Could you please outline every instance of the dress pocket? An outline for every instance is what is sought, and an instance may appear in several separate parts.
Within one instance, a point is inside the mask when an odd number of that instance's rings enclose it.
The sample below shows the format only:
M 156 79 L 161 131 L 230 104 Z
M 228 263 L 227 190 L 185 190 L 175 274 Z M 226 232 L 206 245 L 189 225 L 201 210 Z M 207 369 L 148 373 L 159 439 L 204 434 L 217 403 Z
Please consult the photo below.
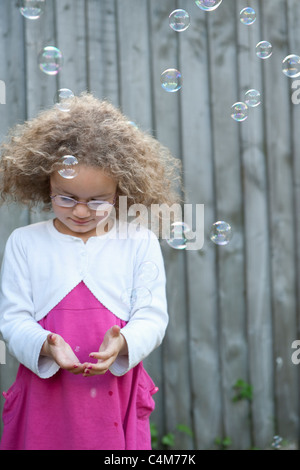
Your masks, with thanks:
M 150 377 L 143 368 L 141 375 L 139 383 L 137 389 L 137 398 L 136 402 L 137 410 L 137 418 L 140 419 L 146 420 L 155 409 L 155 402 L 151 395 L 155 394 L 158 390 L 158 389 Z
M 14 383 L 9 389 L 7 392 L 3 392 L 2 395 L 4 396 L 5 400 L 2 417 L 4 425 L 8 424 L 14 417 L 18 412 L 20 408 L 21 404 L 21 389 L 17 387 L 16 387 Z

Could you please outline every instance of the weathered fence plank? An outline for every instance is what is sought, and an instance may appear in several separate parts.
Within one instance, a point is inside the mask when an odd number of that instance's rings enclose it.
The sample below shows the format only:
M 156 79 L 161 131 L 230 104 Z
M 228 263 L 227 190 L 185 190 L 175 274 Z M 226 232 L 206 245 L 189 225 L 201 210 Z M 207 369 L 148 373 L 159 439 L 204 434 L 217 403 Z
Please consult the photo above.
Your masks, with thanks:
M 10 128 L 18 123 L 23 121 L 26 115 L 26 110 L 25 101 L 26 91 L 24 85 L 24 67 L 25 69 L 23 42 L 23 20 L 17 9 L 12 8 L 12 2 L 2 2 L 1 6 L 2 12 L 0 16 L 0 62 L 6 66 L 1 68 L 0 79 L 4 81 L 5 85 L 6 99 L 6 104 L 0 104 L 0 137 L 1 141 Z M 6 241 L 10 233 L 17 227 L 29 224 L 28 210 L 11 203 L 8 207 L 0 207 L 0 262 L 1 262 Z M 18 366 L 17 361 L 6 352 L 6 364 L 0 366 L 0 390 L 1 392 L 9 387 L 14 380 Z M 0 399 L 1 411 L 4 400 L 0 392 Z M 2 431 L 2 418 L 0 424 L 0 436 Z
M 293 339 L 300 339 L 300 216 L 300 163 L 298 150 L 300 145 L 300 136 L 299 129 L 300 115 L 299 96 L 300 82 L 299 77 L 291 81 L 290 85 L 290 91 L 292 107 L 291 112 L 291 135 L 292 133 L 291 148 L 293 161 L 293 165 L 292 169 L 293 173 L 294 201 L 295 227 L 295 247 L 296 269 L 296 301 L 297 303 L 296 318 L 297 327 Z M 300 50 L 299 23 L 300 25 L 300 4 L 296 0 L 291 1 L 287 10 L 289 49 L 290 54 Z M 297 389 L 299 395 L 300 379 L 300 371 L 298 366 L 297 375 L 298 386 Z M 298 423 L 298 433 L 300 432 Z M 296 364 L 294 367 L 297 368 Z
M 64 58 L 64 63 L 61 72 L 57 75 L 59 88 L 70 88 L 76 95 L 87 89 L 87 70 L 88 72 L 87 61 L 88 57 L 86 52 L 87 42 L 88 26 L 86 19 L 85 3 L 80 0 L 60 0 L 56 2 L 56 15 L 55 19 L 56 33 L 56 40 L 57 46 L 62 51 Z
M 215 199 L 213 175 L 213 148 L 211 136 L 212 123 L 210 94 L 211 84 L 207 76 L 209 65 L 207 26 L 208 17 L 195 5 L 189 11 L 191 18 L 191 25 L 185 33 L 180 35 L 180 65 L 183 76 L 183 86 L 181 93 L 182 148 L 184 171 L 184 181 L 187 203 L 195 205 L 204 204 L 204 244 L 200 251 L 192 250 L 186 253 L 187 257 L 186 281 L 188 301 L 188 330 L 189 350 L 193 427 L 197 444 L 199 449 L 213 449 L 215 439 L 222 436 L 222 405 L 219 346 L 218 336 L 217 287 L 215 266 L 216 258 L 215 248 L 208 235 L 212 224 L 215 220 Z
M 283 58 L 289 54 L 287 31 L 286 3 L 282 0 L 274 0 L 274 9 L 266 11 L 266 5 L 262 4 L 263 15 L 268 15 L 268 22 L 264 22 L 262 26 L 263 35 L 273 44 L 273 56 L 265 62 L 263 70 L 266 118 L 266 153 L 268 172 L 269 192 L 268 190 L 271 251 L 271 276 L 274 354 L 273 360 L 280 358 L 282 366 L 275 369 L 275 393 L 277 433 L 289 437 L 295 434 L 298 424 L 297 410 L 298 406 L 298 398 L 296 369 L 290 358 L 291 346 L 297 326 L 296 320 L 295 247 L 295 214 L 293 208 L 293 188 L 291 143 L 291 131 L 289 89 L 289 79 L 282 74 L 281 65 Z
M 164 432 L 174 432 L 177 425 L 182 424 L 192 429 L 190 401 L 191 394 L 190 385 L 188 353 L 189 349 L 189 339 L 187 333 L 187 327 L 183 312 L 185 311 L 187 303 L 187 297 L 185 277 L 185 260 L 184 254 L 163 244 L 167 275 L 167 287 L 170 317 L 168 332 L 162 350 L 163 366 L 164 420 Z M 155 134 L 160 141 L 169 147 L 175 157 L 181 158 L 180 123 L 180 109 L 179 96 L 175 93 L 167 93 L 161 88 L 160 76 L 168 68 L 178 68 L 178 46 L 176 37 L 168 24 L 168 16 L 176 7 L 176 2 L 168 0 L 164 2 L 149 2 L 149 17 L 151 25 L 151 36 L 152 62 L 154 129 Z M 190 437 L 184 434 L 180 438 L 179 447 L 192 448 L 192 443 Z
M 216 192 L 215 199 L 216 215 L 218 220 L 224 220 L 233 226 L 233 237 L 231 243 L 225 247 L 217 247 L 217 270 L 218 294 L 219 332 L 223 401 L 223 420 L 224 432 L 232 441 L 234 446 L 244 449 L 250 447 L 250 434 L 247 425 L 249 413 L 249 404 L 244 400 L 236 403 L 232 401 L 234 395 L 233 387 L 237 380 L 242 379 L 248 382 L 246 331 L 245 327 L 246 317 L 244 297 L 244 262 L 243 201 L 239 147 L 239 126 L 249 124 L 246 122 L 238 123 L 230 119 L 230 113 L 231 105 L 238 100 L 238 73 L 236 59 L 237 55 L 236 32 L 236 1 L 227 1 L 225 7 L 209 17 L 209 29 L 211 69 L 210 73 L 212 86 L 211 92 L 213 109 L 212 117 L 213 125 L 212 135 L 214 148 L 215 182 L 214 187 Z
M 119 94 L 118 53 L 117 33 L 116 2 L 109 0 L 104 0 L 100 2 L 97 0 L 89 0 L 87 3 L 87 21 L 88 27 L 87 36 L 88 34 L 87 45 L 88 55 L 87 60 L 88 74 L 87 72 L 88 85 L 87 89 L 101 99 L 107 99 L 116 106 L 119 106 L 120 100 Z
M 249 117 L 246 125 L 241 127 L 242 182 L 244 197 L 245 268 L 247 329 L 249 381 L 253 388 L 253 398 L 251 406 L 252 428 L 252 445 L 265 447 L 270 444 L 271 436 L 275 435 L 274 420 L 273 385 L 272 329 L 270 279 L 269 253 L 270 253 L 268 215 L 267 177 L 264 150 L 265 137 L 264 130 L 264 120 L 265 98 L 263 91 L 262 74 L 263 61 L 256 56 L 255 49 L 257 43 L 261 41 L 260 29 L 262 16 L 258 13 L 256 21 L 251 27 L 244 25 L 237 18 L 239 51 L 238 52 L 239 90 L 240 94 L 238 98 L 244 101 L 246 92 L 251 89 L 260 90 L 262 104 L 254 108 L 249 107 Z M 260 6 L 258 1 L 248 3 L 256 12 L 260 12 Z M 244 6 L 244 1 L 239 1 L 236 13 L 237 17 Z
M 151 103 L 152 89 L 151 60 L 149 44 L 150 30 L 150 24 L 148 13 L 148 6 L 147 2 L 141 2 L 137 0 L 130 0 L 125 3 L 122 0 L 117 2 L 117 19 L 118 41 L 119 73 L 120 97 L 120 105 L 123 111 L 134 123 L 143 129 L 152 132 L 152 108 Z M 126 34 L 132 28 L 132 34 Z M 131 15 L 126 14 L 130 9 Z M 128 86 L 130 76 L 130 87 Z

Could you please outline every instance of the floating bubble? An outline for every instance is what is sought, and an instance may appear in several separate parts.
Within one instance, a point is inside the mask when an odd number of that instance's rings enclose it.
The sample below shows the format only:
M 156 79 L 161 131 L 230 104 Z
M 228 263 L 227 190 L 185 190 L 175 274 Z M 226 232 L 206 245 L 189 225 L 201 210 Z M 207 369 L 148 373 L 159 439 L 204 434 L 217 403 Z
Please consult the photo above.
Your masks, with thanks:
M 276 449 L 277 450 L 281 448 L 281 443 L 283 439 L 279 436 L 278 437 L 277 435 L 273 437 L 272 448 Z
M 278 371 L 281 370 L 281 369 L 283 365 L 283 361 L 282 357 L 277 357 L 276 360 L 276 368 Z
M 145 283 L 154 281 L 158 276 L 159 270 L 157 266 L 154 262 L 148 261 L 146 261 L 141 264 L 138 271 L 138 276 L 141 281 L 145 282 Z
M 190 228 L 186 223 L 182 222 L 176 222 L 171 224 L 170 238 L 166 239 L 166 241 L 170 247 L 171 247 L 178 250 L 182 250 L 186 249 L 188 241 L 186 235 L 189 231 L 190 233 Z
M 80 346 L 76 346 L 74 349 L 75 352 L 79 352 L 80 350 Z
M 53 46 L 47 46 L 39 53 L 38 60 L 39 66 L 42 72 L 48 75 L 57 75 L 62 68 L 63 60 L 63 56 L 60 50 Z
M 63 178 L 67 179 L 71 179 L 75 178 L 78 174 L 78 169 L 75 167 L 79 164 L 77 158 L 71 155 L 67 155 L 62 157 L 61 162 L 62 167 L 58 172 Z
M 245 102 L 248 107 L 256 107 L 260 105 L 261 103 L 261 96 L 259 91 L 254 89 L 249 89 L 245 94 Z
M 272 45 L 270 42 L 266 41 L 260 41 L 256 46 L 256 54 L 259 58 L 264 59 L 268 59 L 272 54 Z
M 161 84 L 163 89 L 168 92 L 177 92 L 182 86 L 182 78 L 181 73 L 176 69 L 172 69 L 172 68 L 164 71 L 161 76 Z
M 45 0 L 23 0 L 22 2 L 22 6 L 20 7 L 20 11 L 23 16 L 28 19 L 33 20 L 39 19 L 43 12 L 44 12 L 45 4 Z
M 252 25 L 256 20 L 256 13 L 254 9 L 250 7 L 246 7 L 240 11 L 240 22 L 246 25 Z
M 169 24 L 172 29 L 177 32 L 182 32 L 186 30 L 190 25 L 190 17 L 187 11 L 186 11 L 182 9 L 177 9 L 172 12 L 169 16 Z
M 90 393 L 91 398 L 95 398 L 97 395 L 97 389 L 95 388 L 91 388 Z
M 137 129 L 138 129 L 138 125 L 133 121 L 128 121 L 129 124 L 133 127 Z
M 64 88 L 63 88 L 59 90 L 58 91 L 55 96 L 54 101 L 58 109 L 64 112 L 66 112 L 70 111 L 71 106 L 73 98 L 74 98 L 74 94 L 71 90 Z
M 210 239 L 217 245 L 223 246 L 228 244 L 230 241 L 232 237 L 232 230 L 230 224 L 224 221 L 216 221 L 212 226 L 210 234 Z
M 195 0 L 196 5 L 200 8 L 205 11 L 212 11 L 218 8 L 222 2 L 222 0 Z
M 231 108 L 231 118 L 238 122 L 242 122 L 246 120 L 248 117 L 248 107 L 246 103 L 242 102 L 237 102 L 233 104 Z
M 282 63 L 282 70 L 284 74 L 290 78 L 295 78 L 300 76 L 300 57 L 297 55 L 292 54 L 285 57 L 285 58 Z
M 145 307 L 150 305 L 152 301 L 152 295 L 150 291 L 150 290 L 143 286 L 134 288 L 133 289 L 129 288 L 124 291 L 121 296 L 121 300 L 130 308 L 140 308 Z

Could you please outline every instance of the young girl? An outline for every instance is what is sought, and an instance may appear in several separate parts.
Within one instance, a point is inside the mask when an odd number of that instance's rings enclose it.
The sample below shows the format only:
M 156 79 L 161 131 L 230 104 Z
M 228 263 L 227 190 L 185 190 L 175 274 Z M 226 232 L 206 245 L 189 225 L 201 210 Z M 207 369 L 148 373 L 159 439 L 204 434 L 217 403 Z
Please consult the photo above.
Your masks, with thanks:
M 69 112 L 63 112 L 55 107 L 40 114 L 37 118 L 18 126 L 2 147 L 1 172 L 1 195 L 3 200 L 12 200 L 30 207 L 41 203 L 44 209 L 52 209 L 56 218 L 14 230 L 8 240 L 2 264 L 0 294 L 0 331 L 10 350 L 20 363 L 16 381 L 4 395 L 6 399 L 3 412 L 4 429 L 0 450 L 107 450 L 150 449 L 149 417 L 154 408 L 153 394 L 158 390 L 140 362 L 162 342 L 168 320 L 165 292 L 165 277 L 163 261 L 157 237 L 146 228 L 140 227 L 129 236 L 128 225 L 120 216 L 120 195 L 127 201 L 127 210 L 134 204 L 173 203 L 177 197 L 173 185 L 177 177 L 178 162 L 152 137 L 133 126 L 121 112 L 108 103 L 100 101 L 87 93 L 73 99 Z

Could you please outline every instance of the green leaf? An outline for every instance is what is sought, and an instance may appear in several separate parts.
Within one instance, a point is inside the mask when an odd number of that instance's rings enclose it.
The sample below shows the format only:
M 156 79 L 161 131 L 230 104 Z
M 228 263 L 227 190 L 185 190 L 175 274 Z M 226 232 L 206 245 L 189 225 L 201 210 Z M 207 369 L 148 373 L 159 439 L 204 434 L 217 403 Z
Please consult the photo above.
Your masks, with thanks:
M 177 430 L 186 434 L 191 437 L 193 437 L 193 431 L 186 425 L 182 424 L 178 424 L 176 427 Z
M 169 447 L 174 447 L 175 443 L 175 438 L 174 434 L 170 432 L 171 433 L 169 433 L 162 437 L 162 444 Z

